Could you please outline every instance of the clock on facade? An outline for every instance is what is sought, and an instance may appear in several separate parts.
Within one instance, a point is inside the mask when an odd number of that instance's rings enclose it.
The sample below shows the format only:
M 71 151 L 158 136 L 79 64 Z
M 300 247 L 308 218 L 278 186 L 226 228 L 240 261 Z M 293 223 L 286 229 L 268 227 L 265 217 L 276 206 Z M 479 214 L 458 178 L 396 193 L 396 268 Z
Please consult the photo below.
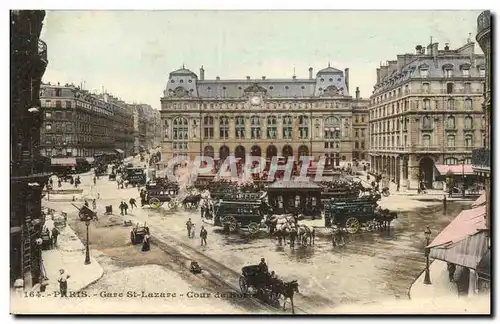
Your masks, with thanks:
M 261 97 L 254 96 L 256 97 L 252 97 L 251 100 L 251 104 L 254 105 L 259 105 L 261 101 L 260 98 Z

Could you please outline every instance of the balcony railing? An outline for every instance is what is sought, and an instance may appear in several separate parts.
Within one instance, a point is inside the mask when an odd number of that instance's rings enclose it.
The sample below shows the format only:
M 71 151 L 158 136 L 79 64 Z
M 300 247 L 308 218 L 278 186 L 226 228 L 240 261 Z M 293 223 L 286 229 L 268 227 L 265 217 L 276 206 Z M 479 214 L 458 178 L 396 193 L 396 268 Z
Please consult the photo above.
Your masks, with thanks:
M 41 40 L 38 40 L 38 53 L 44 61 L 47 61 L 47 46 L 45 42 Z
M 472 150 L 472 166 L 477 167 L 490 168 L 491 159 L 490 154 L 490 150 L 486 148 L 478 148 L 480 149 L 476 149 Z

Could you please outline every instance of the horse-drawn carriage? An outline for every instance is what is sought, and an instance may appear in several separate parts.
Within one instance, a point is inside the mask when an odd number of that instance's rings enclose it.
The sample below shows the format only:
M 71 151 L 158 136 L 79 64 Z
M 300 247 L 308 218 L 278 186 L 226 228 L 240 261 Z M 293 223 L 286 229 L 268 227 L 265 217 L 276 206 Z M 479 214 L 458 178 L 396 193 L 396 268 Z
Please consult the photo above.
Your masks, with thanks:
M 229 231 L 233 232 L 246 227 L 250 233 L 254 234 L 258 232 L 261 227 L 264 216 L 262 205 L 264 203 L 260 199 L 263 194 L 241 193 L 239 195 L 235 195 L 229 200 L 221 200 L 215 203 L 215 208 L 214 225 L 217 226 L 223 227 L 225 231 Z
M 323 190 L 321 194 L 321 199 L 326 200 L 336 198 L 344 199 L 347 198 L 355 198 L 359 196 L 362 188 L 361 184 L 357 183 L 342 181 L 337 181 L 333 182 L 325 182 L 321 183 Z
M 174 203 L 173 202 L 179 191 L 178 185 L 174 183 L 149 183 L 146 188 L 147 201 L 151 207 L 155 209 L 161 207 L 165 202 L 168 208 L 172 208 Z
M 130 183 L 134 188 L 136 185 L 145 185 L 146 183 L 146 177 L 145 170 L 144 168 L 140 168 L 128 167 L 125 171 L 123 178 L 126 182 L 127 187 Z
M 325 203 L 325 226 L 330 227 L 334 225 L 340 228 L 345 228 L 347 232 L 352 234 L 358 232 L 362 226 L 366 228 L 383 227 L 381 226 L 388 227 L 390 224 L 397 216 L 396 212 L 392 212 L 386 209 L 381 209 L 376 202 L 380 199 L 380 194 L 375 194 L 352 199 L 334 199 L 330 200 Z
M 292 307 L 292 313 L 294 313 L 294 309 L 293 298 L 294 294 L 299 292 L 299 286 L 297 281 L 295 280 L 289 282 L 285 282 L 277 278 L 268 272 L 263 270 L 259 265 L 250 265 L 242 268 L 242 272 L 239 280 L 239 284 L 242 294 L 248 294 L 252 290 L 254 296 L 266 303 L 275 307 L 280 307 L 280 297 L 283 296 L 283 309 L 284 311 L 287 299 L 290 299 Z

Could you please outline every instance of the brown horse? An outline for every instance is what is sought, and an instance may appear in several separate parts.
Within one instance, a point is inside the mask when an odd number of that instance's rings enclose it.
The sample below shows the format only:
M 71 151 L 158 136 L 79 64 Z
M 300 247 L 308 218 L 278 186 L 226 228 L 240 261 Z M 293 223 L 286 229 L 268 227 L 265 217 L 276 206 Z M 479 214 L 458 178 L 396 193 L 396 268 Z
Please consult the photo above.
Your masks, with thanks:
M 299 293 L 299 288 L 298 290 L 299 285 L 297 281 L 298 280 L 294 280 L 289 282 L 282 282 L 280 279 L 280 283 L 276 288 L 278 293 L 284 297 L 283 307 L 283 311 L 285 311 L 285 307 L 287 299 L 290 299 L 291 304 L 292 308 L 292 314 L 296 314 L 294 312 L 294 307 L 293 298 L 295 293 Z

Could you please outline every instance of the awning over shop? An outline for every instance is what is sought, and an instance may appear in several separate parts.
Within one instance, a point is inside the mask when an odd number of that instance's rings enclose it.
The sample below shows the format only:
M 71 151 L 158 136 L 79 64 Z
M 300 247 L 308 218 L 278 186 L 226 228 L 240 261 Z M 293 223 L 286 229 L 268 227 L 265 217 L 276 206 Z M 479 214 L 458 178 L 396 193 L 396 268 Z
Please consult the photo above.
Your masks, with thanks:
M 472 207 L 477 207 L 485 204 L 486 202 L 486 193 L 483 193 L 472 205 Z
M 52 165 L 65 166 L 76 166 L 76 158 L 72 157 L 69 157 L 65 158 L 51 158 L 51 163 Z
M 475 174 L 472 168 L 472 165 L 464 165 L 458 164 L 460 165 L 450 165 L 436 164 L 435 166 L 438 171 L 441 175 L 445 175 L 449 172 L 453 173 L 455 175 L 463 175 L 461 174 L 467 175 L 471 175 Z
M 485 205 L 477 208 L 462 211 L 432 242 L 428 247 L 430 250 L 430 257 L 470 268 L 475 269 L 480 260 L 486 251 L 488 242 L 486 232 L 486 223 L 484 218 L 486 210 Z
M 125 152 L 123 150 L 116 148 L 115 147 L 115 151 L 119 153 L 119 154 L 123 154 Z

